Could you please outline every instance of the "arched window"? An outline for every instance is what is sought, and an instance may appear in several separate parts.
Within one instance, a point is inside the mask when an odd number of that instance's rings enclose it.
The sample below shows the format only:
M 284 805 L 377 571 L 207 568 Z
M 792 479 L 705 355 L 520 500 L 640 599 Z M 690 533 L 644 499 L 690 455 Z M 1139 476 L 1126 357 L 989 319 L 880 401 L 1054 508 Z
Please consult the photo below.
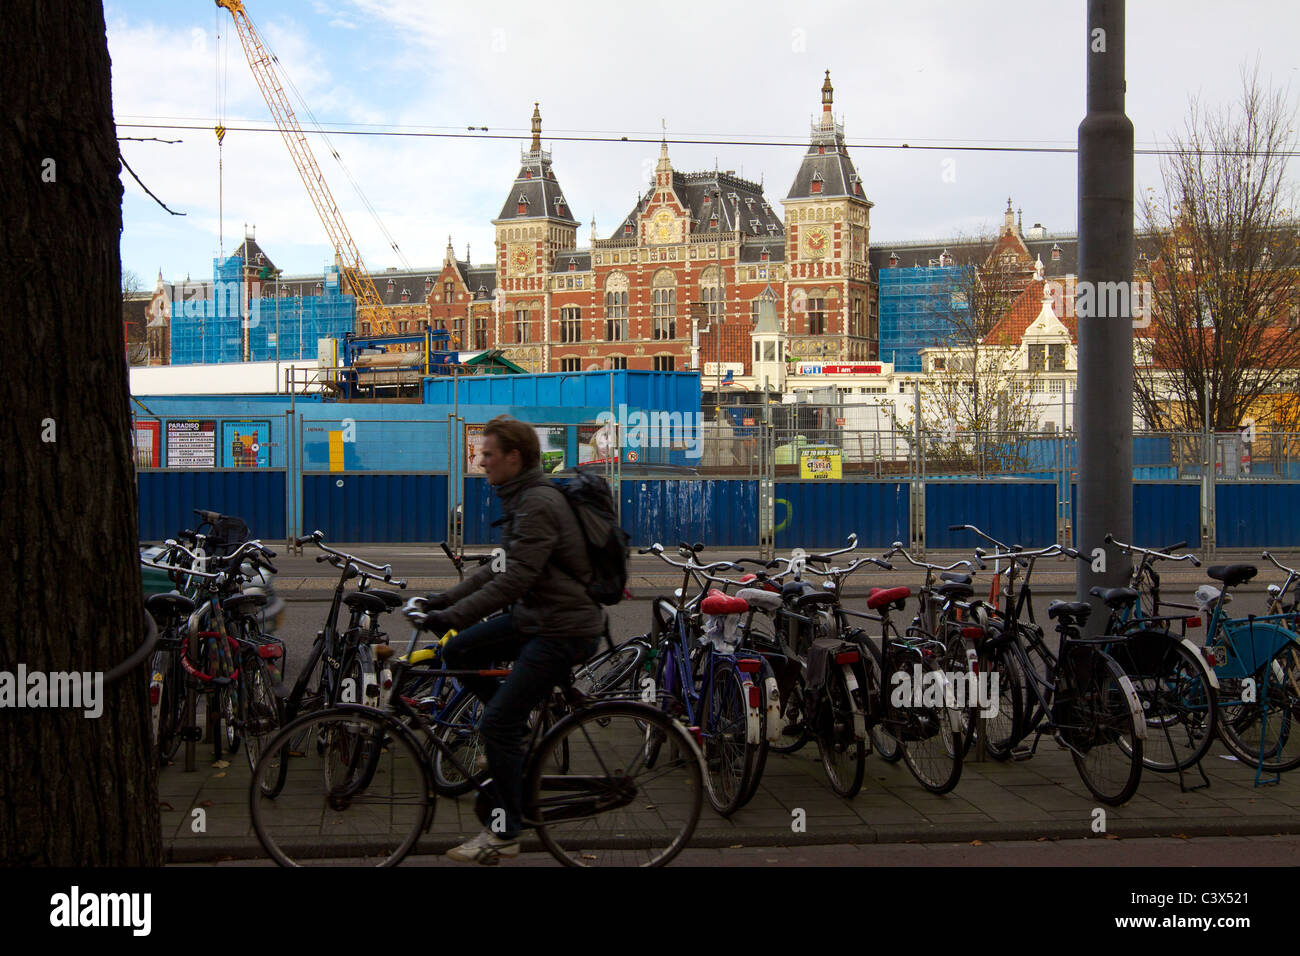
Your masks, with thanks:
M 606 339 L 610 341 L 622 341 L 628 338 L 628 312 L 630 283 L 625 272 L 612 272 L 606 282 L 605 291 L 606 325 Z
M 725 287 L 721 282 L 722 277 L 720 269 L 716 266 L 710 266 L 703 271 L 699 280 L 700 292 L 699 300 L 707 305 L 708 316 L 710 324 L 722 316 L 725 299 Z
M 652 281 L 652 306 L 653 338 L 657 340 L 676 339 L 676 280 L 670 269 L 661 269 L 655 275 Z

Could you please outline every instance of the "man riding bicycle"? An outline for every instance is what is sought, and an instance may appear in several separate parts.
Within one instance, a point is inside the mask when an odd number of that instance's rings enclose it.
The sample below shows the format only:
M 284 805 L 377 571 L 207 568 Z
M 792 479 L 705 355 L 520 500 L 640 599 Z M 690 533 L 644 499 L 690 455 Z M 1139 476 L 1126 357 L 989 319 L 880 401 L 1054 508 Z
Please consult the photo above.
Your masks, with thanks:
M 463 683 L 485 704 L 480 729 L 491 779 L 485 789 L 494 813 L 492 826 L 446 854 L 459 862 L 494 863 L 497 858 L 518 855 L 521 824 L 522 768 L 530 713 L 571 670 L 594 653 L 605 628 L 604 611 L 587 593 L 586 582 L 592 574 L 583 533 L 565 496 L 545 476 L 540 465 L 540 446 L 533 426 L 502 415 L 486 424 L 479 461 L 502 503 L 504 561 L 484 565 L 450 591 L 409 601 L 406 614 L 417 627 L 439 633 L 466 627 L 447 642 L 442 654 L 448 668 L 483 668 L 495 662 L 514 660 L 510 675 L 501 681 L 491 678 L 462 678 Z M 485 621 L 484 616 L 505 608 L 506 613 Z

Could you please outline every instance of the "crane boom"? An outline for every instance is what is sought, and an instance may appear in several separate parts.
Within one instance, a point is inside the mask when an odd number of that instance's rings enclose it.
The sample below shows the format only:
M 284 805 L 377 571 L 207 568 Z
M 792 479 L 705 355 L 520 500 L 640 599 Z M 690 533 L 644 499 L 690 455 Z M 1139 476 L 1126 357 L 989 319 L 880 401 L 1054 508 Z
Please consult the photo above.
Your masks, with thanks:
M 254 77 L 267 103 L 276 126 L 281 134 L 339 260 L 346 279 L 357 298 L 358 320 L 370 321 L 372 330 L 392 334 L 396 330 L 332 195 L 275 69 L 275 59 L 270 55 L 247 14 L 242 0 L 215 0 L 216 5 L 231 14 Z

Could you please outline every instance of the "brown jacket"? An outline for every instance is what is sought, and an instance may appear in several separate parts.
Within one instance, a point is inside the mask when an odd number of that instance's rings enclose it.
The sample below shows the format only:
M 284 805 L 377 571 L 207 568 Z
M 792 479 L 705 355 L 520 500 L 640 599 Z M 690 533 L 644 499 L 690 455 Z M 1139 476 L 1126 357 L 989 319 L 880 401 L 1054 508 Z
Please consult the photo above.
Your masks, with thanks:
M 503 570 L 499 561 L 483 565 L 461 583 L 445 593 L 447 621 L 458 630 L 470 626 L 496 610 L 509 607 L 519 632 L 559 637 L 594 637 L 604 632 L 604 611 L 585 591 L 591 572 L 585 541 L 572 510 L 562 492 L 550 483 L 538 465 L 495 489 L 503 507 L 502 544 L 505 554 Z

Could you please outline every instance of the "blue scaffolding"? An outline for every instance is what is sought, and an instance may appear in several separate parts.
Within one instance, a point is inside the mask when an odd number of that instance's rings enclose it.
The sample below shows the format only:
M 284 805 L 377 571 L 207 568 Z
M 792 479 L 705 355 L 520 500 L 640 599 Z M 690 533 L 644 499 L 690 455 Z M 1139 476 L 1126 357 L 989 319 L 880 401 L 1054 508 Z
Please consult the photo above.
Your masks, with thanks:
M 879 271 L 880 359 L 892 363 L 896 372 L 921 372 L 920 349 L 944 343 L 951 331 L 951 316 L 954 310 L 966 307 L 958 295 L 962 270 L 958 267 L 938 267 L 886 268 Z

